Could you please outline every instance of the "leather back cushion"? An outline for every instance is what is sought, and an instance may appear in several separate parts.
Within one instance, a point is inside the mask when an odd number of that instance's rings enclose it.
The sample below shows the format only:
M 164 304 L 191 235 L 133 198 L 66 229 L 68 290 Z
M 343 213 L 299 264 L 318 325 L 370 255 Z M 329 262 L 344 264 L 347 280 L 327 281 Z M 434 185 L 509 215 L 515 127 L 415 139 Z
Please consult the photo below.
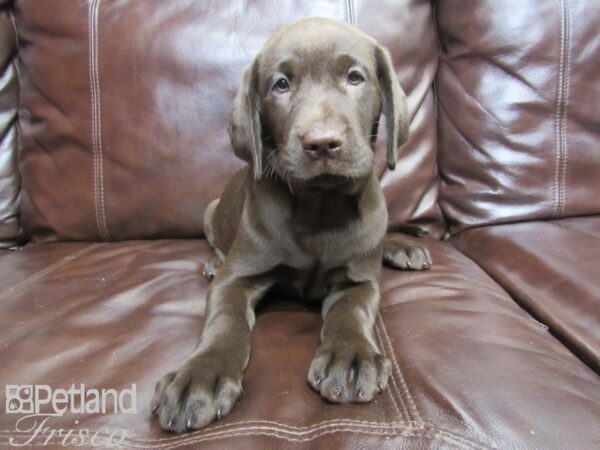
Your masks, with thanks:
M 442 49 L 436 84 L 439 101 L 439 160 L 441 176 L 441 205 L 453 233 L 468 227 L 497 223 L 554 218 L 600 213 L 600 78 L 598 72 L 600 49 L 600 2 L 585 0 L 540 1 L 536 0 L 463 0 L 459 9 L 454 1 L 439 0 L 436 15 Z
M 402 148 L 397 171 L 388 173 L 385 168 L 383 138 L 378 144 L 378 166 L 393 221 L 412 220 L 441 235 L 441 214 L 437 206 L 436 132 L 434 98 L 431 86 L 437 67 L 438 56 L 429 0 L 325 1 L 258 0 L 254 1 L 140 0 L 125 1 L 73 0 L 17 0 L 15 10 L 19 32 L 23 108 L 21 118 L 23 145 L 20 162 L 23 179 L 22 217 L 27 231 L 36 240 L 117 240 L 143 238 L 201 236 L 204 207 L 220 194 L 228 177 L 243 164 L 232 154 L 226 129 L 232 100 L 240 83 L 242 71 L 272 32 L 301 17 L 319 15 L 350 21 L 390 48 L 401 83 L 408 94 L 412 120 L 410 141 Z

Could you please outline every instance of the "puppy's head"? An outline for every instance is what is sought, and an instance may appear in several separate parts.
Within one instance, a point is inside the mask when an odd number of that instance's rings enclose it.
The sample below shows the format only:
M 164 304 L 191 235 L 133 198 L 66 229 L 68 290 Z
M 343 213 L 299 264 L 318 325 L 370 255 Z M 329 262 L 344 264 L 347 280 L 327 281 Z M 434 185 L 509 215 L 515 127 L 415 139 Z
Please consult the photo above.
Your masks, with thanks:
M 388 52 L 374 40 L 348 24 L 327 19 L 311 18 L 302 20 L 280 30 L 267 42 L 250 66 L 245 69 L 242 86 L 236 96 L 230 122 L 230 134 L 233 148 L 237 156 L 253 164 L 255 178 L 259 179 L 267 170 L 272 170 L 289 183 L 320 187 L 334 186 L 339 181 L 368 177 L 372 170 L 374 159 L 374 146 L 379 118 L 382 113 L 387 117 L 387 161 L 389 169 L 395 169 L 397 149 L 406 139 L 408 134 L 408 122 L 405 96 L 396 78 Z

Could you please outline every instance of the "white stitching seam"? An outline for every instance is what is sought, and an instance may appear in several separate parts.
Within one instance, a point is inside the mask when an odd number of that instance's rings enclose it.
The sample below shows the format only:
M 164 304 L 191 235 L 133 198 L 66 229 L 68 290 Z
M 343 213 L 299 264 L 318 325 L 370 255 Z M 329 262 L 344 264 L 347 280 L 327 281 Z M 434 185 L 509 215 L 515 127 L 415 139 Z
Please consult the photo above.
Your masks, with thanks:
M 90 84 L 91 98 L 92 145 L 93 157 L 93 175 L 94 179 L 93 181 L 94 195 L 95 215 L 96 223 L 99 234 L 102 235 L 101 226 L 99 220 L 100 215 L 99 210 L 97 174 L 96 164 L 97 166 L 96 131 L 96 121 L 95 106 L 96 102 L 93 63 L 93 35 L 94 31 L 93 18 L 93 13 L 95 2 L 94 0 L 90 3 L 88 19 L 89 37 L 88 47 Z
M 571 35 L 570 12 L 570 0 L 565 0 L 565 32 L 566 36 L 565 49 L 566 56 L 565 79 L 563 88 L 564 92 L 564 100 L 562 124 L 562 138 L 563 154 L 561 172 L 561 183 L 562 181 L 561 198 L 559 216 L 561 217 L 564 215 L 566 202 L 566 174 L 568 154 L 567 123 L 568 108 L 571 60 Z
M 413 435 L 421 437 L 436 438 L 470 449 L 483 449 L 488 448 L 481 444 L 459 436 L 452 432 L 426 424 L 422 426 L 411 426 L 407 427 L 402 425 L 384 424 L 380 426 L 366 426 L 356 425 L 361 421 L 345 420 L 338 420 L 339 423 L 324 425 L 320 424 L 310 427 L 305 431 L 291 431 L 271 426 L 256 425 L 215 432 L 216 427 L 209 430 L 200 431 L 186 436 L 178 436 L 154 439 L 145 439 L 126 438 L 125 442 L 131 447 L 138 448 L 140 444 L 145 446 L 140 448 L 173 448 L 198 442 L 241 436 L 266 435 L 294 442 L 300 442 L 313 440 L 323 435 L 338 432 L 348 432 L 352 433 L 382 436 L 404 436 Z M 16 433 L 12 431 L 1 431 L 0 435 L 7 437 L 17 436 L 22 437 L 31 437 L 31 434 L 23 433 Z M 107 430 L 89 430 L 100 435 L 111 435 Z M 296 428 L 275 422 L 257 421 L 257 423 L 270 423 L 289 428 Z M 41 438 L 45 437 L 46 433 L 42 432 L 34 435 Z
M 89 63 L 91 96 L 92 130 L 92 146 L 94 161 L 94 196 L 96 216 L 96 223 L 100 237 L 105 241 L 110 241 L 110 236 L 108 229 L 105 211 L 104 196 L 103 163 L 101 131 L 101 104 L 98 59 L 99 44 L 98 41 L 98 16 L 100 0 L 92 0 L 90 4 L 89 15 Z
M 560 218 L 564 213 L 564 174 L 563 165 L 566 169 L 565 161 L 566 157 L 565 148 L 566 140 L 565 136 L 566 128 L 566 84 L 567 70 L 565 61 L 568 50 L 567 37 L 569 34 L 569 25 L 567 20 L 568 12 L 568 5 L 567 0 L 560 0 L 560 45 L 557 88 L 557 95 L 555 115 L 555 134 L 556 146 L 554 184 L 554 206 L 552 216 L 554 218 Z
M 107 241 L 111 240 L 110 234 L 108 228 L 106 216 L 105 197 L 103 166 L 102 128 L 101 99 L 101 95 L 99 69 L 98 60 L 100 47 L 99 46 L 99 42 L 98 19 L 101 0 L 98 0 L 95 13 L 94 26 L 95 24 L 95 56 L 94 60 L 96 77 L 97 102 L 98 134 L 97 132 L 99 163 L 98 165 L 99 169 L 100 193 L 100 210 L 102 217 L 102 223 L 105 236 L 104 237 Z
M 381 314 L 377 316 L 379 316 L 382 331 L 390 349 L 390 353 L 392 358 L 392 362 L 396 370 L 400 384 L 403 390 L 408 403 L 411 406 L 415 420 L 420 424 L 425 424 L 418 409 L 416 403 L 411 395 L 404 377 L 400 368 L 400 366 L 395 355 L 395 352 L 392 346 L 391 341 Z
M 386 433 L 367 431 L 357 431 L 352 428 L 340 428 L 332 430 L 326 430 L 309 437 L 293 437 L 283 435 L 275 431 L 241 432 L 235 432 L 228 435 L 200 436 L 189 436 L 178 441 L 169 443 L 162 444 L 156 441 L 152 441 L 141 443 L 125 439 L 120 443 L 118 438 L 114 440 L 119 443 L 119 448 L 156 449 L 163 449 L 168 450 L 196 444 L 200 442 L 212 441 L 236 437 L 263 436 L 271 437 L 295 443 L 312 441 L 325 435 L 342 432 L 344 433 L 359 434 L 377 436 L 399 436 L 407 438 L 423 438 L 440 441 L 470 450 L 475 450 L 484 449 L 484 447 L 466 445 L 466 447 L 461 447 L 453 437 L 442 432 L 425 430 L 417 430 L 407 429 L 403 430 L 397 434 L 391 431 Z M 2 436 L 8 438 L 18 438 L 26 440 L 30 440 L 27 446 L 31 447 L 38 443 L 42 445 L 48 445 L 48 436 L 42 432 L 35 435 L 31 435 L 23 434 Z M 110 438 L 111 435 L 101 430 L 90 430 L 90 434 L 93 434 L 99 437 Z M 37 442 L 31 438 L 38 438 Z
M 393 403 L 393 405 L 399 418 L 399 420 L 404 421 L 411 423 L 411 417 L 409 412 L 405 404 L 401 395 L 395 379 L 392 372 L 386 391 L 387 390 Z M 375 326 L 375 331 L 377 335 L 378 339 L 381 343 L 381 348 L 385 356 L 389 356 L 385 350 L 385 345 L 376 319 Z M 402 406 L 402 411 L 404 414 L 401 413 L 398 403 Z M 392 393 L 395 391 L 396 392 L 396 396 Z M 390 360 L 393 358 L 389 355 Z M 396 399 L 397 396 L 398 402 Z

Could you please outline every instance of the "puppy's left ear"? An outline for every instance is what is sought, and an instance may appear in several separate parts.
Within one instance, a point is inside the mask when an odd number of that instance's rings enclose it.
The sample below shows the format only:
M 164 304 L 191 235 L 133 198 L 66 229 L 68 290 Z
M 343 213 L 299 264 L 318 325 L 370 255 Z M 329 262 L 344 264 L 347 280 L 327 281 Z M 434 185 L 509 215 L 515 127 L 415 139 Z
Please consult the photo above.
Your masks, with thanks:
M 242 84 L 234 100 L 229 123 L 229 133 L 232 146 L 235 154 L 241 159 L 253 165 L 254 178 L 257 180 L 261 178 L 262 174 L 263 160 L 263 148 L 259 106 L 258 81 L 258 73 L 259 59 L 257 56 L 253 63 L 246 67 L 244 71 Z
M 386 117 L 387 129 L 387 149 L 386 156 L 388 168 L 393 171 L 396 167 L 397 155 L 397 149 L 408 139 L 409 124 L 406 95 L 400 86 L 395 73 L 390 55 L 386 49 L 378 45 L 375 48 L 375 55 L 377 70 L 377 74 L 383 101 L 383 113 Z

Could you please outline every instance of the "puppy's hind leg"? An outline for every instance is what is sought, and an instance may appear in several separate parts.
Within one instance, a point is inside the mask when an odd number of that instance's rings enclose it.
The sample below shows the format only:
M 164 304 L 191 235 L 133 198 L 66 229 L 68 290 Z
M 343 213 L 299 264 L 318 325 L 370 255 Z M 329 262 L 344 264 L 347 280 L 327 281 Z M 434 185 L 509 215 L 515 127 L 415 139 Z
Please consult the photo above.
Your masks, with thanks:
M 432 264 L 431 256 L 428 250 L 423 246 L 415 243 L 411 240 L 396 236 L 391 237 L 386 237 L 383 244 L 383 264 L 388 267 L 398 270 L 426 270 L 430 268 Z
M 213 249 L 215 253 L 204 266 L 203 274 L 209 282 L 213 280 L 216 275 L 217 270 L 224 260 L 224 254 L 215 246 L 213 220 L 214 213 L 219 203 L 220 199 L 214 199 L 207 207 L 204 214 L 204 229 L 205 235 L 209 244 Z

